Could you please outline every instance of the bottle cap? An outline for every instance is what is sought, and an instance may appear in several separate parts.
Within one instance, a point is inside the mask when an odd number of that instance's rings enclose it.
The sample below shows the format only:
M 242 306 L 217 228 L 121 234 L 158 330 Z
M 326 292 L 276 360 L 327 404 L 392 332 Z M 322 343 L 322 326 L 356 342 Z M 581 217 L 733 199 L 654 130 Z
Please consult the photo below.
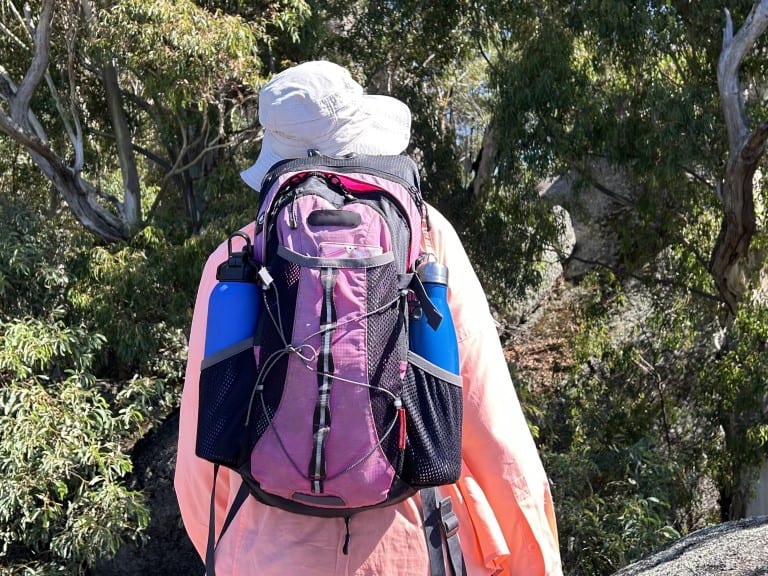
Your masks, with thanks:
M 237 231 L 228 238 L 228 255 L 227 260 L 221 263 L 217 268 L 216 279 L 221 282 L 254 282 L 254 275 L 256 271 L 253 262 L 253 247 L 248 236 L 242 232 Z M 233 251 L 233 238 L 240 237 L 245 240 L 245 244 L 240 252 Z
M 417 273 L 421 281 L 425 282 L 443 284 L 448 285 L 448 267 L 435 261 L 430 260 L 421 264 L 417 269 Z

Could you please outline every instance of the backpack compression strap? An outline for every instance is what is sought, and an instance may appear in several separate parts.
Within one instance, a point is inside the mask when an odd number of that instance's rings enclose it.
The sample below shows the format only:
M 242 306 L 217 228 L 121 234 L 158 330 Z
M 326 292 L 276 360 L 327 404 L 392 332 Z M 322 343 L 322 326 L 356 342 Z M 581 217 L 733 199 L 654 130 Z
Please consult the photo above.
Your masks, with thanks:
M 219 469 L 219 465 L 215 463 L 214 468 L 213 485 L 211 495 L 210 507 L 209 528 L 205 562 L 205 576 L 215 576 L 215 552 L 217 545 L 215 537 L 215 500 L 216 482 Z M 250 492 L 243 481 L 237 493 L 230 509 L 225 519 L 219 538 L 219 543 L 224 534 L 248 496 Z
M 452 508 L 451 498 L 447 497 L 437 502 L 437 489 L 433 487 L 420 490 L 424 520 L 424 526 L 430 563 L 430 576 L 446 576 L 445 564 L 443 552 L 443 541 L 447 547 L 447 556 L 450 566 L 450 576 L 466 576 L 466 568 L 461 549 L 458 532 L 458 519 Z

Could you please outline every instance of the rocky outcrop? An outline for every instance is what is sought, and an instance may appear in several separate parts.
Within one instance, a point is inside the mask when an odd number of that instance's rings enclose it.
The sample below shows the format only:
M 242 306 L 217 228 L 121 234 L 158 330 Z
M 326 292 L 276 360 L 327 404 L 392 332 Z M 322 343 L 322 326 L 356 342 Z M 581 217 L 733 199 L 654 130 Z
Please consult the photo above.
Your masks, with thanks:
M 700 530 L 672 543 L 637 562 L 626 567 L 613 576 L 755 576 L 768 575 L 768 516 L 725 523 Z
M 616 262 L 619 243 L 617 229 L 626 225 L 629 219 L 633 217 L 636 194 L 629 186 L 626 177 L 608 167 L 605 163 L 597 162 L 591 169 L 592 183 L 571 174 L 565 175 L 544 183 L 539 188 L 540 195 L 545 201 L 564 208 L 572 225 L 573 244 L 568 258 L 564 264 L 563 275 L 566 280 L 578 279 L 596 266 L 613 266 Z

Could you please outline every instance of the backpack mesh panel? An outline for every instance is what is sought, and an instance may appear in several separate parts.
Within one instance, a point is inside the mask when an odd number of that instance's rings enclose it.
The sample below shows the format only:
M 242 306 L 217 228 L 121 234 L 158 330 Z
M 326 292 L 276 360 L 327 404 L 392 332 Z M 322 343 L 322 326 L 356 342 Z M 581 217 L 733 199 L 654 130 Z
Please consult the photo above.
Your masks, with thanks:
M 405 357 L 406 347 L 403 316 L 399 300 L 398 303 L 368 318 L 367 327 L 367 335 L 369 352 L 368 361 L 368 373 L 370 388 L 370 401 L 378 436 L 384 452 L 395 467 L 398 460 L 398 441 L 397 426 L 384 439 L 384 436 L 397 416 L 392 397 L 388 394 L 376 391 L 377 387 L 390 391 L 397 396 L 401 394 L 402 383 L 400 376 L 400 361 Z M 394 263 L 381 267 L 368 269 L 367 278 L 367 310 L 373 310 L 392 300 L 397 293 L 397 277 Z
M 449 384 L 424 371 L 419 367 L 409 364 L 402 398 L 408 414 L 408 442 L 402 476 L 403 480 L 415 486 L 430 486 L 452 483 L 458 480 L 461 470 L 461 433 L 462 411 L 462 387 Z
M 287 343 L 291 341 L 300 270 L 299 266 L 278 257 L 270 269 L 274 282 L 273 287 L 265 292 L 264 308 L 260 318 L 259 338 L 261 345 L 259 357 L 259 371 L 263 370 L 269 358 L 284 348 L 283 337 Z M 284 354 L 263 373 L 263 391 L 254 399 L 251 417 L 254 428 L 254 442 L 260 438 L 268 428 L 281 400 L 288 363 L 289 355 Z M 271 311 L 276 320 L 280 318 L 284 334 L 282 338 L 279 332 L 278 327 L 267 310 Z
M 246 430 L 247 407 L 256 378 L 256 367 L 253 349 L 249 347 L 242 351 L 204 369 L 201 374 L 200 384 L 199 413 L 197 424 L 196 451 L 197 456 L 219 464 L 235 468 L 247 459 L 253 430 Z

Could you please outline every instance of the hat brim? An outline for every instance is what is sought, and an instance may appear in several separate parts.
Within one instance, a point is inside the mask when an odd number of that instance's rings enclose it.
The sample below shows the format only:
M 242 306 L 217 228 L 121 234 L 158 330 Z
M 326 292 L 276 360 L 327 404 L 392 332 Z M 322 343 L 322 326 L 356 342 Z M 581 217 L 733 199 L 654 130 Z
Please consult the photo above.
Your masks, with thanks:
M 286 149 L 276 144 L 274 135 L 268 130 L 264 133 L 260 152 L 255 163 L 239 174 L 245 183 L 256 191 L 260 191 L 264 177 L 271 167 L 284 160 L 302 157 L 313 147 L 321 153 L 331 156 L 343 156 L 351 154 L 372 155 L 396 155 L 405 151 L 410 140 L 410 129 L 411 117 L 409 108 L 401 101 L 389 96 L 381 95 L 365 95 L 363 99 L 363 108 L 360 113 L 356 138 L 344 143 L 340 149 L 335 142 L 335 149 L 325 149 L 322 142 L 300 148 L 293 149 L 291 154 L 282 154 L 277 152 L 276 148 Z
M 275 151 L 271 142 L 272 136 L 269 132 L 265 132 L 262 140 L 261 149 L 255 163 L 245 170 L 240 173 L 241 178 L 248 186 L 257 191 L 260 191 L 262 182 L 266 174 L 271 167 L 277 163 L 285 159 Z

